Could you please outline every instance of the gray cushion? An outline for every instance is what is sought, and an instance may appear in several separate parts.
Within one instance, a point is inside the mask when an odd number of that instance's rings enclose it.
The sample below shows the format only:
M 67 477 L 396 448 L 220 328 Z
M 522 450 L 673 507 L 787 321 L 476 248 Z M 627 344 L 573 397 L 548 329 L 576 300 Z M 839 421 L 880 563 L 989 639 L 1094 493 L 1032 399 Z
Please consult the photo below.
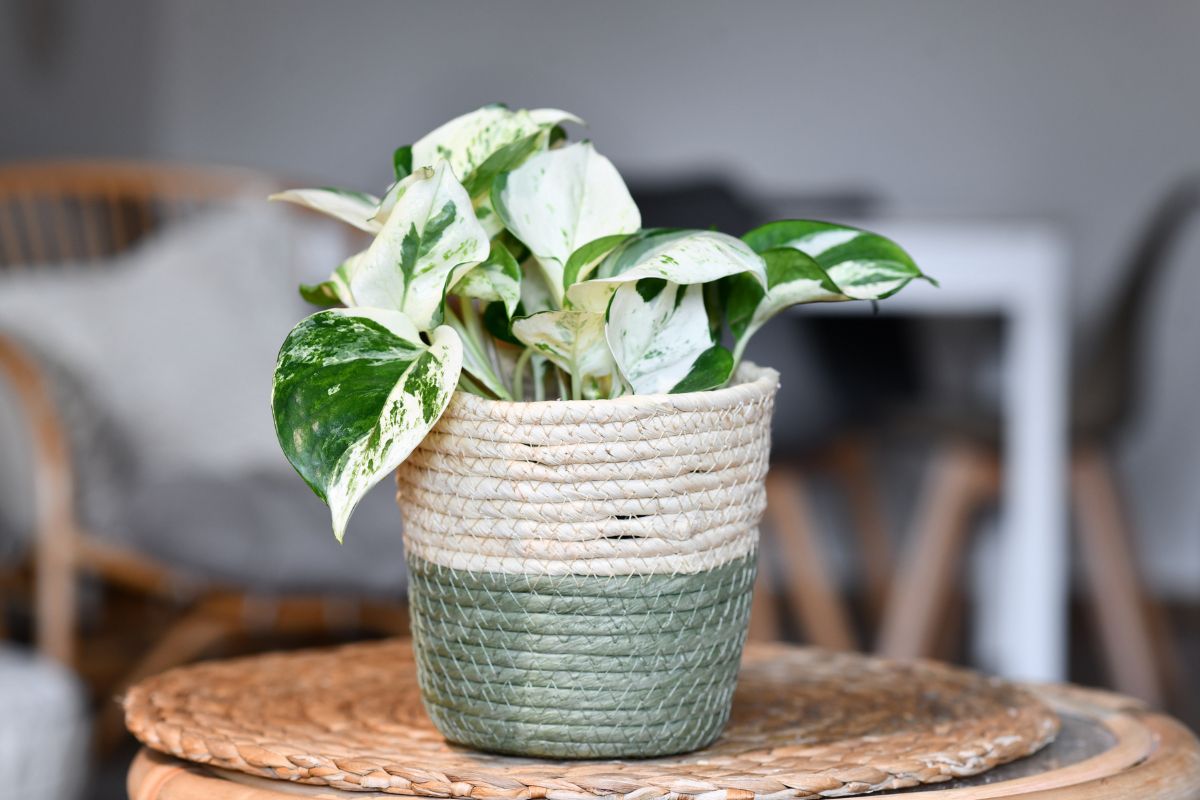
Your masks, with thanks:
M 406 584 L 399 512 L 394 500 L 394 485 L 389 479 L 369 493 L 356 511 L 343 544 L 337 544 L 331 530 L 328 510 L 296 474 L 258 472 L 232 478 L 199 476 L 173 477 L 147 483 L 135 491 L 127 510 L 127 529 L 122 541 L 195 577 L 261 592 L 328 592 L 396 598 L 403 596 Z

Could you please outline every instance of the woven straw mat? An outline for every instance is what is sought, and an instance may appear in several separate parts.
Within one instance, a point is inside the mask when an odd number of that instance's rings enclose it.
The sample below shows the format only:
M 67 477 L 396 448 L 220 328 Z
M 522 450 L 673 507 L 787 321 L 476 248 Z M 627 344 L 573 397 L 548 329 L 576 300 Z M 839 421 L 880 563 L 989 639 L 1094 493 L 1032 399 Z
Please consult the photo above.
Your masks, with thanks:
M 601 797 L 641 800 L 686 796 L 700 800 L 766 800 L 859 794 L 973 775 L 1038 750 L 1057 734 L 1058 717 L 1018 686 L 933 662 L 902 664 L 861 656 L 774 645 L 748 645 L 729 727 L 712 747 L 687 755 L 640 761 L 555 761 L 495 756 L 447 745 L 422 711 L 410 645 L 402 640 L 199 664 L 167 672 L 133 688 L 124 700 L 128 727 L 148 747 L 188 760 L 265 777 L 352 790 L 450 798 L 584 800 Z

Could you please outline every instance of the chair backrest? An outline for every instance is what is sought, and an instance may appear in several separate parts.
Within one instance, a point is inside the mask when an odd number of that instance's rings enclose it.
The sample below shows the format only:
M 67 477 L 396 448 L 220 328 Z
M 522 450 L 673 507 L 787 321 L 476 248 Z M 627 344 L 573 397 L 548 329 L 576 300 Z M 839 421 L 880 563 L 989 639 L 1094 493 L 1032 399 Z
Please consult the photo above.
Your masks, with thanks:
M 1200 207 L 1200 174 L 1177 181 L 1154 208 L 1133 247 L 1112 304 L 1090 338 L 1091 345 L 1084 352 L 1075 379 L 1072 413 L 1077 436 L 1102 437 L 1113 433 L 1135 415 L 1140 400 L 1139 391 L 1143 385 L 1144 340 L 1157 288 L 1168 270 L 1178 245 Z
M 0 271 L 26 266 L 72 263 L 95 263 L 126 249 L 151 231 L 212 204 L 249 192 L 269 190 L 280 182 L 258 172 L 233 168 L 197 167 L 123 161 L 67 161 L 0 165 Z

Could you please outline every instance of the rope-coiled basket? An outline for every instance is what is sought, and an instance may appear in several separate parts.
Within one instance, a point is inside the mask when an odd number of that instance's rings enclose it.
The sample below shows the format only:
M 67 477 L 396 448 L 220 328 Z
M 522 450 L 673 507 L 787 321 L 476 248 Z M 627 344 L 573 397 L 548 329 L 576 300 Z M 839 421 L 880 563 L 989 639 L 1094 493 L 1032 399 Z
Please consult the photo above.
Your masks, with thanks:
M 778 374 L 744 363 L 734 385 L 710 392 L 625 397 L 613 400 L 510 403 L 457 393 L 439 423 L 397 472 L 409 571 L 414 647 L 423 702 L 436 727 L 453 742 L 495 752 L 561 758 L 628 757 L 674 754 L 706 746 L 719 736 L 727 720 L 748 620 L 769 450 L 770 421 Z

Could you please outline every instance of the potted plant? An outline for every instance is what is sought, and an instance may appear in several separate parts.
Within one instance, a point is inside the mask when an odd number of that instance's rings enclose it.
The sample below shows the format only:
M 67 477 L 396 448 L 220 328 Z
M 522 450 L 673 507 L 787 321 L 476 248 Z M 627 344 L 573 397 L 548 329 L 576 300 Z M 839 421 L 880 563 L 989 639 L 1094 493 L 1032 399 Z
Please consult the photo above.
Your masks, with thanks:
M 770 317 L 797 303 L 884 299 L 923 274 L 899 246 L 875 234 L 829 223 L 795 220 L 770 223 L 738 238 L 710 230 L 643 230 L 637 208 L 615 167 L 588 142 L 569 143 L 562 126 L 581 121 L 564 111 L 510 110 L 496 104 L 455 119 L 393 154 L 395 180 L 381 198 L 341 189 L 294 190 L 276 196 L 332 215 L 374 236 L 371 245 L 336 268 L 327 282 L 300 289 L 311 302 L 336 306 L 300 321 L 281 347 L 274 380 L 273 411 L 280 445 L 299 474 L 329 506 L 339 542 L 355 505 L 372 486 L 396 472 L 409 575 L 413 638 L 422 696 L 434 724 L 453 742 L 498 752 L 555 757 L 653 756 L 696 749 L 717 738 L 727 719 L 750 608 L 776 372 L 741 361 L 747 341 Z

